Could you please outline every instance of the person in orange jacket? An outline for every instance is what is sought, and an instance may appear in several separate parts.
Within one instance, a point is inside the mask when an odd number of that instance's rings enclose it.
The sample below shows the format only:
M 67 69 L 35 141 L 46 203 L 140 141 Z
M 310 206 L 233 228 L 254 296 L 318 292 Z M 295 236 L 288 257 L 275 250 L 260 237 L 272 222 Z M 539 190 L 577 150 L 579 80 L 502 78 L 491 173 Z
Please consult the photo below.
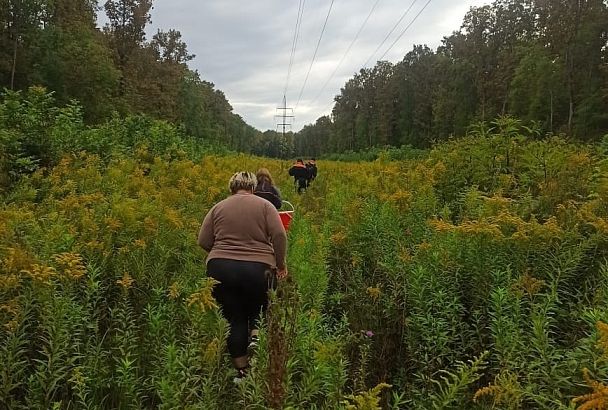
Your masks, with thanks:
M 294 184 L 298 194 L 300 194 L 305 191 L 307 186 L 307 182 L 309 178 L 309 172 L 302 159 L 297 159 L 295 164 L 289 169 L 289 175 L 294 177 Z

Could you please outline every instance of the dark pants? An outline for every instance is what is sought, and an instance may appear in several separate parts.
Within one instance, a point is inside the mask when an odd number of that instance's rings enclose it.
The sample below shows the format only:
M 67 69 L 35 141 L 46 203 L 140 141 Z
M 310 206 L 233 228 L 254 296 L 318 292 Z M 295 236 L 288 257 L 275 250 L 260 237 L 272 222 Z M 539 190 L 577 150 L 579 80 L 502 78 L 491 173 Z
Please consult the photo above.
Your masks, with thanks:
M 211 259 L 207 264 L 207 275 L 220 282 L 213 288 L 213 295 L 219 304 L 223 315 L 228 321 L 230 325 L 230 331 L 227 342 L 229 352 L 232 358 L 245 356 L 247 352 L 249 333 L 251 328 L 255 328 L 260 317 L 261 311 L 266 309 L 268 304 L 268 292 L 273 275 L 268 265 L 263 263 L 225 259 Z
M 295 183 L 296 185 L 297 193 L 300 194 L 303 192 L 301 191 L 305 191 L 307 187 L 307 179 L 305 178 L 298 178 L 300 179 L 296 179 Z

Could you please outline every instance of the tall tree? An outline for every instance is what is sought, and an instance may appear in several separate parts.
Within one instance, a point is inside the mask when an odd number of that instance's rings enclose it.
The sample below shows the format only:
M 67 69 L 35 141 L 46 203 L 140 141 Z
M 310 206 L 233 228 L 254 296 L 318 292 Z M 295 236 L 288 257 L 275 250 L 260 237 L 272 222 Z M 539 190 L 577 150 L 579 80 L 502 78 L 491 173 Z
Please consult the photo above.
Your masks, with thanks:
M 172 29 L 166 32 L 160 30 L 152 37 L 151 46 L 156 53 L 159 61 L 177 64 L 185 64 L 196 56 L 188 52 L 186 43 L 182 39 L 182 34 L 177 30 Z
M 126 79 L 124 71 L 134 54 L 140 49 L 144 42 L 145 38 L 145 28 L 147 24 L 151 22 L 150 11 L 152 7 L 152 0 L 107 0 L 104 6 L 109 22 L 105 29 L 106 32 L 109 36 L 111 46 L 116 54 L 116 58 L 119 69 L 123 70 L 123 76 L 121 79 L 120 92 L 124 93 L 127 86 L 128 79 Z M 147 55 L 139 53 L 137 57 L 144 57 Z
M 0 0 L 0 81 L 11 89 L 20 88 L 28 84 L 28 77 L 31 60 L 28 55 L 32 44 L 41 28 L 41 22 L 46 20 L 45 15 L 48 9 L 48 0 Z
M 490 121 L 500 115 L 514 114 L 548 132 L 564 132 L 583 139 L 598 138 L 608 131 L 608 2 L 604 0 L 495 0 L 492 4 L 472 8 L 465 16 L 460 30 L 446 37 L 436 52 L 425 46 L 417 46 L 389 71 L 387 62 L 380 62 L 375 68 L 362 70 L 346 83 L 336 98 L 333 113 L 333 130 L 326 148 L 335 152 L 388 144 L 394 145 L 407 144 L 423 148 L 436 140 L 465 133 L 469 123 L 480 121 Z M 307 127 L 304 134 L 313 135 L 314 131 Z
M 85 118 L 89 121 L 98 121 L 108 116 L 114 108 L 114 95 L 117 89 L 119 72 L 114 65 L 111 52 L 104 38 L 96 27 L 96 1 L 84 0 L 55 0 L 48 11 L 48 19 L 43 30 L 39 33 L 31 52 L 36 63 L 31 69 L 31 78 L 33 82 L 41 84 L 54 91 L 58 101 L 64 103 L 72 99 L 80 100 L 84 108 Z

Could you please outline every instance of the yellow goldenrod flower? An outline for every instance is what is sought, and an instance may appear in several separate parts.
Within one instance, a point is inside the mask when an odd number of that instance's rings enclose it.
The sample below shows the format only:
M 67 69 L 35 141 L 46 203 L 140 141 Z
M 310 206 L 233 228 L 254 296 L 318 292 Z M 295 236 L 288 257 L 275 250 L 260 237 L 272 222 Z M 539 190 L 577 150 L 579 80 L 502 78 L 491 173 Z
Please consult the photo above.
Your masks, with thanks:
M 458 232 L 469 235 L 481 235 L 490 237 L 494 239 L 500 239 L 504 237 L 500 228 L 497 224 L 491 223 L 485 220 L 481 220 L 479 221 L 468 221 L 464 222 L 456 228 Z
M 175 282 L 170 286 L 169 291 L 169 297 L 172 299 L 177 299 L 181 293 L 178 282 Z
M 19 248 L 8 248 L 6 257 L 0 261 L 0 264 L 6 272 L 18 273 L 19 272 L 26 269 L 31 266 L 33 261 L 31 256 L 25 251 Z
M 158 229 L 158 221 L 150 216 L 149 216 L 144 219 L 144 228 L 147 233 L 156 233 Z
M 346 235 L 344 232 L 340 231 L 337 232 L 330 236 L 331 243 L 332 242 L 336 244 L 340 244 L 344 243 L 346 239 Z
M 56 270 L 53 267 L 36 264 L 33 264 L 30 268 L 22 271 L 25 274 L 29 275 L 35 281 L 48 284 L 53 276 L 56 274 Z
M 193 306 L 197 307 L 203 312 L 208 310 L 217 308 L 218 307 L 214 298 L 212 294 L 213 287 L 219 282 L 212 278 L 207 278 L 205 282 L 204 287 L 200 290 L 190 295 L 187 300 L 187 306 Z
M 219 359 L 221 356 L 220 343 L 218 338 L 215 338 L 209 342 L 205 348 L 203 352 L 203 363 L 208 366 L 211 366 L 218 363 Z
M 20 277 L 18 274 L 8 273 L 6 274 L 0 275 L 0 291 L 5 292 L 14 289 L 18 288 L 20 284 Z
M 493 408 L 502 408 L 503 405 L 508 404 L 513 405 L 515 408 L 520 403 L 523 394 L 521 386 L 518 380 L 517 375 L 507 371 L 506 371 L 496 375 L 494 382 L 477 390 L 473 397 L 473 401 L 476 402 L 485 397 L 492 398 Z
M 438 232 L 452 232 L 455 227 L 451 224 L 441 219 L 433 219 L 428 222 L 429 226 Z
M 608 360 L 608 324 L 607 324 L 599 320 L 596 324 L 599 336 L 598 347 L 600 349 L 603 351 L 603 357 Z
M 381 294 L 381 290 L 380 287 L 368 287 L 366 290 L 367 294 L 375 301 L 379 298 Z
M 360 265 L 362 261 L 362 257 L 361 256 L 357 254 L 353 254 L 351 257 L 351 265 L 354 269 L 355 268 Z
M 432 248 L 432 246 L 428 241 L 424 240 L 423 242 L 415 246 L 417 250 L 421 251 L 425 251 L 428 250 Z
M 177 210 L 170 208 L 166 208 L 165 211 L 165 216 L 168 221 L 176 228 L 181 229 L 184 225 L 180 214 Z
M 482 397 L 485 396 L 494 396 L 500 394 L 501 390 L 502 390 L 500 386 L 492 384 L 489 384 L 489 385 L 481 388 L 476 391 L 473 397 L 473 401 L 476 402 Z
M 402 247 L 399 251 L 398 256 L 399 260 L 406 263 L 410 262 L 412 260 L 412 256 L 410 252 L 406 247 Z
M 116 283 L 122 286 L 125 290 L 130 288 L 135 281 L 130 275 L 128 272 L 124 272 L 122 278 L 116 281 Z
M 117 219 L 113 217 L 106 217 L 105 220 L 106 227 L 112 232 L 118 232 L 122 227 L 123 226 L 121 222 Z
M 63 254 L 54 255 L 53 258 L 57 264 L 61 267 L 64 277 L 77 280 L 81 278 L 86 272 L 86 268 L 80 255 L 73 253 L 61 253 Z
M 343 401 L 346 406 L 346 409 L 351 410 L 381 410 L 380 401 L 381 399 L 380 394 L 384 388 L 391 388 L 392 386 L 386 383 L 381 383 L 376 386 L 368 391 L 362 392 L 356 395 L 350 395 L 346 396 L 347 401 Z
M 591 379 L 588 368 L 583 368 L 583 375 L 588 386 L 592 389 L 591 393 L 580 396 L 573 399 L 573 403 L 581 404 L 576 410 L 595 410 L 608 409 L 608 386 L 600 382 Z
M 526 294 L 531 297 L 539 293 L 539 292 L 546 283 L 542 280 L 531 276 L 529 272 L 527 272 L 517 280 L 512 286 L 513 290 L 521 294 Z

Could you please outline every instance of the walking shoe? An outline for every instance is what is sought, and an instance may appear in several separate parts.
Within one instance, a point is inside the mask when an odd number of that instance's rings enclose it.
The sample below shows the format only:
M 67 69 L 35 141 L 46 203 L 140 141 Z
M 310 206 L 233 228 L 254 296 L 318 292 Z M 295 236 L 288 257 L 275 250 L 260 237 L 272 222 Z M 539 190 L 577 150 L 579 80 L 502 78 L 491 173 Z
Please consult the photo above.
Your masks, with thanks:
M 252 335 L 250 338 L 250 343 L 249 341 L 248 349 L 251 351 L 255 350 L 258 347 L 259 343 L 259 339 L 258 335 Z
M 238 385 L 238 384 L 242 383 L 244 379 L 247 375 L 247 368 L 243 368 L 241 369 L 237 369 L 237 375 L 233 378 L 233 382 Z

